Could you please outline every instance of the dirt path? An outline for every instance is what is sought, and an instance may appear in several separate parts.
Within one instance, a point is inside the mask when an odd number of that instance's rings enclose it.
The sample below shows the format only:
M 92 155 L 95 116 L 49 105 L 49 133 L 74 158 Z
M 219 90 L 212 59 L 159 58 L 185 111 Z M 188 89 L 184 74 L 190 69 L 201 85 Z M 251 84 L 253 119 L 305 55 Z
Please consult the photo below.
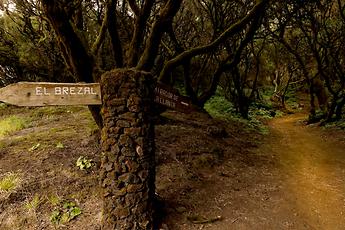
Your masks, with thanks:
M 308 127 L 303 124 L 306 115 L 296 114 L 272 120 L 269 125 L 271 133 L 260 147 L 254 151 L 254 155 L 267 157 L 274 165 L 248 167 L 237 174 L 237 178 L 230 178 L 228 182 L 224 182 L 223 188 L 228 192 L 220 192 L 217 200 L 226 201 L 231 205 L 224 205 L 218 214 L 225 218 L 221 221 L 203 226 L 194 226 L 194 229 L 272 229 L 305 229 L 330 230 L 345 229 L 345 145 L 317 127 Z M 248 180 L 238 184 L 238 189 L 233 189 L 235 180 L 244 180 Z
M 275 120 L 271 124 L 272 132 L 278 138 L 279 142 L 268 144 L 276 155 L 281 167 L 282 173 L 286 173 L 285 178 L 285 187 L 290 194 L 286 197 L 294 207 L 296 213 L 304 219 L 306 227 L 313 229 L 345 229 L 345 146 L 341 144 L 331 137 L 323 136 L 319 130 L 304 126 L 301 122 L 304 118 L 303 115 L 295 115 Z

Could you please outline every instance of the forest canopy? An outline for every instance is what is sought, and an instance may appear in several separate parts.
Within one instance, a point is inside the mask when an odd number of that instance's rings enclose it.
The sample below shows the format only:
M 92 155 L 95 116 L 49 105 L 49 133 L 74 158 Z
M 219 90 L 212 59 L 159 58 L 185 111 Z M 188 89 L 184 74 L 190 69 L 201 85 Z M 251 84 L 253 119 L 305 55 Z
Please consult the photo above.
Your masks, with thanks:
M 309 96 L 311 121 L 340 119 L 343 115 L 343 109 L 345 102 L 345 69 L 344 65 L 345 51 L 344 42 L 345 4 L 343 0 L 321 1 L 282 1 L 254 0 L 232 1 L 224 0 L 156 1 L 152 0 L 140 1 L 97 0 L 93 1 L 3 0 L 0 4 L 0 82 L 1 86 L 20 81 L 85 82 L 98 82 L 102 73 L 115 68 L 133 68 L 151 72 L 158 81 L 180 89 L 181 93 L 186 94 L 195 105 L 201 108 L 219 89 L 225 98 L 232 102 L 237 111 L 242 117 L 247 118 L 250 105 L 262 98 L 263 91 L 268 87 L 274 88 L 270 99 L 279 107 L 285 108 L 285 95 L 289 89 L 307 92 Z

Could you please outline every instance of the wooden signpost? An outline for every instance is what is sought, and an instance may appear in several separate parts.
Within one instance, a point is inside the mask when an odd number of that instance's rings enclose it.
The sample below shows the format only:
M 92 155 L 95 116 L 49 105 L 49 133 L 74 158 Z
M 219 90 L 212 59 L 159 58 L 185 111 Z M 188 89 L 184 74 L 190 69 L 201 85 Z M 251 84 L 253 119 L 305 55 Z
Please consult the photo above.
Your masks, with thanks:
M 188 98 L 180 95 L 177 90 L 171 88 L 165 85 L 159 83 L 156 85 L 155 92 L 155 102 L 171 109 L 186 113 L 190 112 L 191 110 L 191 103 L 190 103 Z
M 10 104 L 20 106 L 37 106 L 60 105 L 101 105 L 101 92 L 99 83 L 57 83 L 35 82 L 19 82 L 0 88 L 0 101 Z M 191 105 L 187 98 L 180 95 L 177 91 L 162 84 L 157 84 L 155 91 L 155 102 L 172 109 L 184 112 L 189 112 L 191 109 Z
M 55 83 L 33 82 L 20 82 L 18 83 L 12 84 L 0 89 L 0 101 L 10 104 L 21 106 L 35 106 L 58 105 L 94 105 L 101 104 L 101 99 L 100 84 L 74 83 Z

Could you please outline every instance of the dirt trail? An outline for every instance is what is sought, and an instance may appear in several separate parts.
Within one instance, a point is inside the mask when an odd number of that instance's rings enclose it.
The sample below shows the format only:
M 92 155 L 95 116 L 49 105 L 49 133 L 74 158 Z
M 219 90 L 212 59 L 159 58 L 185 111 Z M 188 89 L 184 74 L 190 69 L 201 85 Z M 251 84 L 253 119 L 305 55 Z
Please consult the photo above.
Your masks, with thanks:
M 323 136 L 319 130 L 304 126 L 301 122 L 304 118 L 303 115 L 295 115 L 275 120 L 271 123 L 272 133 L 278 138 L 279 142 L 268 144 L 276 155 L 281 167 L 282 173 L 286 173 L 285 178 L 285 186 L 290 194 L 287 198 L 291 201 L 298 215 L 302 217 L 305 221 L 305 225 L 313 229 L 345 229 L 345 146 L 338 142 L 333 137 Z
M 223 187 L 226 192 L 220 192 L 218 200 L 227 200 L 231 205 L 226 206 L 218 213 L 225 219 L 216 223 L 203 226 L 202 229 L 234 229 L 238 230 L 257 229 L 288 229 L 337 230 L 345 229 L 345 143 L 316 127 L 306 126 L 303 122 L 305 115 L 295 114 L 272 120 L 269 125 L 271 132 L 259 148 L 254 150 L 253 156 L 261 156 L 270 159 L 266 165 L 260 166 L 247 167 L 243 172 L 238 174 L 237 178 L 230 178 L 231 182 L 224 183 Z M 231 189 L 227 184 L 239 179 L 248 181 L 242 184 L 237 192 Z M 194 229 L 201 229 L 196 225 Z

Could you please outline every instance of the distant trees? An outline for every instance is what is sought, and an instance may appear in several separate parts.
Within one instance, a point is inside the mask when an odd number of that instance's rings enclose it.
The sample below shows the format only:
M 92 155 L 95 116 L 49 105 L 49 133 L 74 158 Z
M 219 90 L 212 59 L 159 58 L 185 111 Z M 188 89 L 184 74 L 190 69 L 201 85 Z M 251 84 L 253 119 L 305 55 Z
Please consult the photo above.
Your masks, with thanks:
M 266 25 L 266 29 L 270 32 L 272 39 L 282 45 L 298 65 L 299 75 L 309 86 L 310 100 L 310 122 L 317 121 L 323 118 L 329 121 L 342 118 L 344 102 L 344 46 L 342 45 L 344 41 L 344 4 L 342 1 L 334 0 L 332 1 L 301 2 L 289 1 L 278 1 L 273 4 L 270 12 L 271 20 Z M 317 109 L 317 104 L 321 111 L 321 116 L 316 113 Z
M 53 80 L 66 81 L 71 75 L 66 69 L 55 40 L 54 34 L 49 31 L 41 11 L 40 11 L 38 2 L 34 1 L 5 1 L 5 4 L 0 7 L 4 14 L 0 17 L 0 77 L 2 84 L 8 84 L 11 82 L 16 82 L 22 80 L 31 80 L 29 81 L 42 80 L 51 81 Z
M 344 8 L 342 1 L 321 1 L 320 3 L 314 6 L 310 6 L 306 7 L 305 14 L 307 18 L 305 24 L 300 24 L 301 31 L 302 31 L 308 42 L 309 47 L 315 59 L 318 73 L 329 93 L 330 98 L 326 118 L 328 122 L 334 119 L 341 119 L 343 108 L 345 104 L 345 67 L 344 63 L 345 59 L 345 49 L 344 45 L 345 39 L 345 27 Z M 317 14 L 313 12 L 318 12 Z

